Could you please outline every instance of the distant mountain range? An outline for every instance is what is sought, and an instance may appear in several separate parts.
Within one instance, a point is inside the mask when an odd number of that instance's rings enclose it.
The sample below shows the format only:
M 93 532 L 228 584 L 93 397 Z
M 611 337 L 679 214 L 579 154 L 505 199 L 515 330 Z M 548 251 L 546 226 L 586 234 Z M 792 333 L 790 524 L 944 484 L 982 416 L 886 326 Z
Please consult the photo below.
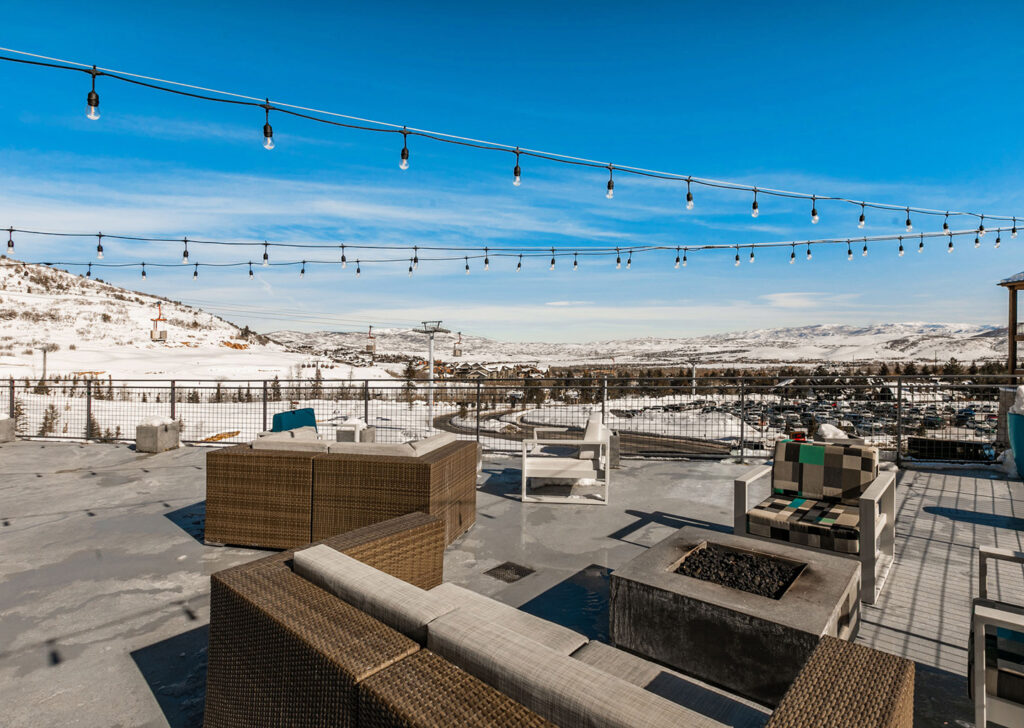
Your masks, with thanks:
M 823 325 L 726 333 L 687 338 L 663 338 L 651 337 L 581 343 L 504 342 L 477 336 L 462 336 L 462 354 L 457 360 L 484 363 L 533 363 L 541 366 L 577 364 L 612 364 L 675 365 L 693 361 L 699 364 L 786 364 L 864 361 L 946 361 L 952 357 L 964 362 L 1002 360 L 1006 352 L 1005 327 L 962 324 L 937 324 L 913 322 L 863 326 Z M 267 335 L 286 346 L 316 353 L 333 353 L 358 357 L 368 342 L 366 332 L 316 332 L 276 331 Z M 407 329 L 374 329 L 377 355 L 426 357 L 427 337 Z M 435 340 L 435 356 L 441 360 L 454 360 L 453 351 L 457 337 L 453 334 L 438 334 Z

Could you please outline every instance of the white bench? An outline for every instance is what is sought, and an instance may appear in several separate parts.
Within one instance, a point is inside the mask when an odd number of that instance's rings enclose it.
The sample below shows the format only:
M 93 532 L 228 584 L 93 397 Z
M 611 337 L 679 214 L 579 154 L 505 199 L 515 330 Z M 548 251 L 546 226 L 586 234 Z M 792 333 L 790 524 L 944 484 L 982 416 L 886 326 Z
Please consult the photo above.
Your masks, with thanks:
M 544 432 L 565 432 L 564 428 L 535 428 L 533 438 L 524 440 L 522 446 L 521 487 L 521 501 L 527 502 L 565 503 L 574 504 L 608 504 L 610 431 L 602 424 L 600 413 L 592 413 L 582 439 L 546 439 L 538 436 Z M 586 480 L 594 480 L 599 490 L 575 495 L 560 495 L 528 493 L 529 478 L 539 478 L 569 481 L 570 485 Z M 541 454 L 544 446 L 557 446 L 574 448 L 575 452 L 569 455 Z

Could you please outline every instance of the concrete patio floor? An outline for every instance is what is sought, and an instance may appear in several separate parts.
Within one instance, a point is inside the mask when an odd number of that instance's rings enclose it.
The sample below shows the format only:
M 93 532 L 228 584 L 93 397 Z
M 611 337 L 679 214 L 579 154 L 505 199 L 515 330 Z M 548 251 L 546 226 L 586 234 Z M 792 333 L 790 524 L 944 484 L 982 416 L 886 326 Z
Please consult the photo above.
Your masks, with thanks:
M 206 449 L 190 447 L 156 455 L 137 454 L 126 445 L 23 441 L 0 445 L 0 694 L 6 726 L 200 726 L 202 718 L 211 572 L 263 556 L 263 551 L 203 546 Z M 477 525 L 446 551 L 445 578 L 585 633 L 593 639 L 608 639 L 607 575 L 684 524 L 728 532 L 732 518 L 732 479 L 750 466 L 722 462 L 629 460 L 613 473 L 610 506 L 520 504 L 517 459 L 486 458 L 480 482 Z M 917 661 L 916 726 L 971 726 L 972 710 L 966 695 L 966 648 L 970 597 L 976 590 L 976 544 L 992 544 L 1021 550 L 1023 484 L 982 472 L 905 471 L 898 490 L 897 560 L 879 604 L 864 609 L 858 641 Z M 742 701 L 716 701 L 711 693 L 708 706 L 739 726 L 761 724 L 765 711 Z M 1002 566 L 990 577 L 998 595 L 1024 603 L 1022 570 Z M 511 584 L 484 572 L 508 561 L 532 571 Z

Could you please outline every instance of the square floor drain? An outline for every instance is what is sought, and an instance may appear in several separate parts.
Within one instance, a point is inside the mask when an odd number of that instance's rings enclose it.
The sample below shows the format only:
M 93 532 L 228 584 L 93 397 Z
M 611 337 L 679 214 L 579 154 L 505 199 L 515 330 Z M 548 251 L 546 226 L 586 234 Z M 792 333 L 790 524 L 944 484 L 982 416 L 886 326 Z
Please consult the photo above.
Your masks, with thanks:
M 511 562 L 505 562 L 483 573 L 507 583 L 512 583 L 517 581 L 530 574 L 534 573 L 534 569 Z

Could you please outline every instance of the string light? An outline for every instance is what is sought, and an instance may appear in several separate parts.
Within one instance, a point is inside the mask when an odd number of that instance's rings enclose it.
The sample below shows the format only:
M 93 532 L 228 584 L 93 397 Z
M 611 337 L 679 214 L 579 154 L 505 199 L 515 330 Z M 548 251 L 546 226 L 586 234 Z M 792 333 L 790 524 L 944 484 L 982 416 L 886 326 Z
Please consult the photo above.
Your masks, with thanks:
M 413 263 L 411 257 L 409 261 L 408 272 L 408 276 L 410 279 L 413 275 Z
M 90 263 L 89 262 L 87 269 L 86 277 L 91 279 L 91 268 L 92 264 Z
M 573 257 L 573 271 L 574 271 L 578 270 L 577 253 L 574 252 Z
M 865 210 L 865 205 L 862 201 L 861 206 L 861 210 L 857 226 L 860 230 L 864 228 L 866 223 Z
M 868 253 L 868 246 L 866 238 L 863 243 L 862 256 L 863 257 L 867 257 Z
M 680 249 L 678 246 L 676 249 L 676 255 L 674 263 L 674 268 L 679 270 L 680 266 L 680 257 L 679 253 Z
M 918 249 L 918 253 L 923 253 L 924 247 L 924 237 L 922 233 L 920 240 Z
M 614 194 L 614 190 L 613 169 L 612 165 L 608 165 L 609 175 L 609 179 L 607 185 L 606 199 L 613 199 Z
M 974 245 L 975 249 L 981 248 L 980 247 L 980 238 L 977 234 L 974 240 Z
M 248 276 L 251 281 L 254 277 L 254 274 L 251 261 L 249 263 L 249 267 Z
M 265 240 L 264 246 L 264 250 L 262 264 L 263 267 L 269 267 L 268 245 Z
M 629 270 L 631 269 L 631 263 L 632 249 L 630 249 L 628 255 L 626 265 L 626 269 Z
M 1018 233 L 1017 230 L 1016 223 L 1016 219 L 1014 216 L 1013 221 L 1013 226 L 1011 229 L 1011 239 L 1016 239 Z
M 305 275 L 305 266 L 306 262 L 307 261 L 303 260 L 299 275 L 300 279 L 303 279 Z M 411 266 L 410 268 L 410 277 L 411 275 Z
M 900 237 L 899 241 L 898 256 L 902 258 L 903 257 L 904 257 L 905 252 L 904 247 L 902 241 L 902 237 Z
M 910 208 L 907 206 L 906 211 L 907 217 L 905 222 L 906 230 L 907 232 L 911 232 L 913 228 L 910 213 Z
M 513 185 L 517 187 L 521 185 L 520 153 L 517 146 L 516 153 L 516 161 L 513 172 L 514 176 Z
M 342 270 L 347 267 L 347 262 L 345 252 L 345 246 L 341 244 L 341 252 L 342 250 L 340 261 Z
M 751 248 L 749 258 L 749 263 L 752 264 L 755 262 L 755 258 L 754 249 L 752 245 Z
M 419 262 L 418 253 L 418 246 L 413 246 L 414 254 L 412 262 L 414 270 L 418 269 Z
M 522 254 L 520 254 L 519 257 L 516 268 L 516 273 L 521 272 L 522 266 Z
M 847 244 L 848 248 L 847 253 L 847 257 L 848 261 L 852 261 L 853 257 L 852 249 L 849 240 L 847 240 Z
M 945 216 L 942 227 L 943 232 L 948 232 L 950 228 L 948 222 L 949 213 L 948 210 L 945 214 Z
M 985 231 L 984 221 L 985 215 L 980 215 L 980 221 L 978 229 L 978 235 L 984 237 L 986 230 Z
M 357 265 L 356 274 L 356 276 L 358 279 L 361 275 L 360 261 L 357 257 L 356 261 Z
M 621 269 L 621 259 L 620 252 L 619 248 L 616 248 L 616 268 L 617 270 Z
M 995 241 L 994 244 L 994 248 L 997 249 L 1000 247 L 1001 243 L 1001 233 L 997 231 L 997 236 Z
M 99 102 L 99 96 L 95 89 L 95 80 L 98 73 L 94 65 L 91 72 L 91 89 L 87 96 L 87 118 L 93 120 L 97 120 L 101 117 L 98 110 Z
M 194 279 L 192 280 L 197 280 L 198 276 L 198 263 L 196 263 L 195 266 L 192 278 Z
M 954 246 L 952 236 L 950 236 L 948 245 L 947 250 L 948 253 L 952 253 L 954 250 Z
M 691 190 L 691 184 L 692 178 L 688 177 L 686 181 L 687 187 L 686 198 L 686 210 L 693 210 L 694 206 L 694 199 Z
M 789 262 L 791 265 L 795 263 L 795 244 L 793 244 L 791 252 L 791 254 Z
M 740 260 L 739 249 L 737 245 L 734 266 L 738 267 L 740 264 Z
M 263 147 L 267 150 L 272 150 L 275 146 L 273 139 L 273 132 L 272 127 L 269 121 L 269 112 L 271 107 L 269 103 L 269 97 L 264 105 L 265 113 L 265 124 L 263 129 L 264 139 Z
M 102 233 L 98 233 L 97 236 L 98 243 L 97 244 L 97 259 L 102 260 L 104 256 L 103 248 L 102 243 L 102 237 L 103 237 Z
M 407 170 L 409 166 L 409 152 L 407 144 L 408 132 L 404 126 L 402 131 L 403 137 L 403 146 L 400 157 L 400 170 Z
M 758 203 L 757 198 L 757 188 L 755 187 L 753 191 L 754 198 L 752 203 L 751 216 L 753 218 L 757 218 L 759 215 Z
M 683 253 L 682 266 L 685 267 L 687 266 L 687 248 L 683 248 Z
M 144 281 L 145 280 L 147 276 L 145 268 L 145 264 L 144 261 L 141 265 L 141 277 Z
M 489 249 L 486 246 L 484 250 L 485 250 L 484 269 L 486 271 L 490 271 L 488 252 Z
M 556 262 L 555 255 L 555 250 L 553 247 L 551 250 L 552 256 L 550 261 L 550 265 L 549 270 L 554 271 Z
M 470 273 L 470 268 L 468 262 L 468 257 L 465 257 L 465 275 L 469 275 Z
M 817 224 L 819 221 L 819 217 L 818 212 L 816 208 L 816 197 L 812 195 L 812 201 L 811 220 L 812 224 Z
M 184 265 L 188 264 L 189 253 L 188 248 L 188 241 L 187 236 L 184 240 L 184 247 L 182 259 L 182 264 Z
M 9 239 L 7 243 L 7 251 L 8 255 L 12 255 L 15 250 L 15 246 L 13 240 L 13 226 L 9 230 Z
M 145 87 L 153 90 L 210 102 L 263 108 L 269 126 L 269 110 L 322 124 L 369 132 L 403 134 L 403 169 L 407 168 L 408 149 L 407 140 L 409 135 L 424 137 L 447 143 L 490 151 L 516 152 L 517 156 L 525 155 L 561 164 L 598 168 L 608 167 L 606 162 L 564 154 L 525 149 L 516 146 L 457 136 L 450 133 L 408 128 L 394 123 L 372 120 L 335 112 L 282 103 L 271 105 L 269 100 L 180 82 L 152 78 L 129 72 L 121 72 L 10 49 L 6 52 L 40 59 L 0 57 L 0 61 L 46 67 L 58 70 L 89 73 L 91 77 L 91 90 L 87 100 L 90 119 L 98 118 L 98 96 L 95 92 L 95 76 L 103 76 L 126 83 Z M 687 184 L 687 209 L 692 209 L 692 183 L 732 190 L 753 190 L 752 186 L 731 182 L 697 178 L 676 173 L 627 166 L 618 166 L 621 172 L 674 182 L 685 180 Z M 917 214 L 942 215 L 940 211 L 902 205 L 857 201 L 844 197 L 824 195 L 820 198 L 861 205 L 863 211 L 867 207 L 885 210 L 906 209 Z M 806 193 L 761 188 L 757 192 L 781 197 L 811 199 L 813 204 L 819 196 Z M 970 212 L 952 212 L 956 215 L 978 215 Z M 991 219 L 1010 219 L 989 215 Z
M 809 242 L 807 245 L 806 256 L 806 260 L 809 261 L 812 259 L 812 254 Z

